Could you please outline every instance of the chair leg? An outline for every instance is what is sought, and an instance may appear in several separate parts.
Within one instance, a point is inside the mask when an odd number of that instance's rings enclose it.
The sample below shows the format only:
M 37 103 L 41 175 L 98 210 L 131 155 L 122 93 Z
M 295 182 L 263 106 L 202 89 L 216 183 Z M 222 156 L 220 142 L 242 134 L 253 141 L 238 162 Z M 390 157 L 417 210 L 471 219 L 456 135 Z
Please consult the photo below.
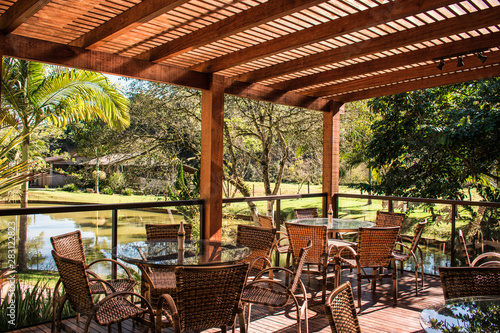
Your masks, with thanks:
M 397 296 L 398 298 L 398 284 L 397 280 L 398 278 L 397 269 L 395 268 L 395 264 L 393 261 L 394 266 L 393 275 L 392 273 L 393 281 L 393 292 L 394 302 L 394 306 L 397 306 L 398 301 Z
M 416 267 L 416 263 L 415 265 L 415 284 L 416 292 L 416 296 L 418 296 L 418 268 Z
M 250 331 L 250 327 L 251 313 L 251 308 L 252 304 L 250 303 L 246 303 L 247 311 L 247 316 L 246 321 L 247 321 L 246 325 L 246 329 L 249 331 Z
M 358 298 L 358 308 L 361 308 L 361 276 L 360 272 L 358 272 L 357 277 L 357 282 Z

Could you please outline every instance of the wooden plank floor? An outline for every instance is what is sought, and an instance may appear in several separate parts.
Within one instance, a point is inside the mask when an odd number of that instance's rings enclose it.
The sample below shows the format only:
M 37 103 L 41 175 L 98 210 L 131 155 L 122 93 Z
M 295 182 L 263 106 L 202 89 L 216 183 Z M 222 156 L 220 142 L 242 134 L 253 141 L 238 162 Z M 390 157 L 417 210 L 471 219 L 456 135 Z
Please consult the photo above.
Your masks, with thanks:
M 392 298 L 392 280 L 384 279 L 382 284 L 378 284 L 376 294 L 372 293 L 367 282 L 363 282 L 362 289 L 362 305 L 358 315 L 362 332 L 367 333 L 398 333 L 423 332 L 419 322 L 420 311 L 432 303 L 443 301 L 443 296 L 439 277 L 426 275 L 424 288 L 419 290 L 419 295 L 415 296 L 413 274 L 406 272 L 399 280 L 399 293 L 398 306 L 394 308 Z M 249 332 L 262 333 L 269 333 L 273 332 L 280 333 L 297 332 L 297 325 L 290 307 L 283 309 L 275 309 L 271 315 L 267 307 L 253 306 Z M 321 286 L 315 276 L 311 276 L 311 283 L 307 286 L 307 277 L 303 276 L 303 280 L 309 292 L 309 332 L 331 332 L 321 301 Z M 129 333 L 142 332 L 144 327 L 129 320 L 123 323 L 123 333 Z M 50 323 L 14 331 L 15 333 L 50 332 Z M 63 321 L 70 327 L 69 331 L 82 332 L 86 318 L 84 316 L 78 325 L 75 318 Z M 342 282 L 350 281 L 353 286 L 354 298 L 356 299 L 357 295 L 355 275 L 344 270 Z M 107 328 L 93 324 L 90 332 L 107 332 Z M 203 331 L 208 333 L 220 332 L 219 328 Z M 116 325 L 113 325 L 113 332 L 118 332 Z M 162 332 L 173 332 L 170 328 Z M 328 289 L 332 290 L 332 285 L 328 285 Z M 304 333 L 304 323 L 301 329 Z

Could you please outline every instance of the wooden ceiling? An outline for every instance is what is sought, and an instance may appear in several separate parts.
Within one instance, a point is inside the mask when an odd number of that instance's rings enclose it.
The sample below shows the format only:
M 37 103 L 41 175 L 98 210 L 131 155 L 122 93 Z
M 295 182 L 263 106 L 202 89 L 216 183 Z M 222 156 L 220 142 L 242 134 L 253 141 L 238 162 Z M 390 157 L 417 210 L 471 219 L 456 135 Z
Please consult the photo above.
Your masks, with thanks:
M 334 0 L 328 1 L 308 0 L 97 0 L 0 0 L 0 53 L 4 55 L 199 88 L 207 88 L 212 73 L 224 78 L 227 84 L 226 93 L 326 111 L 330 101 L 344 102 L 484 78 L 500 76 L 500 4 L 498 0 L 475 0 L 459 1 L 437 0 Z M 464 66 L 457 67 L 457 56 L 463 56 Z M 488 58 L 483 63 L 477 56 L 478 50 Z M 441 58 L 446 62 L 441 70 L 436 67 Z

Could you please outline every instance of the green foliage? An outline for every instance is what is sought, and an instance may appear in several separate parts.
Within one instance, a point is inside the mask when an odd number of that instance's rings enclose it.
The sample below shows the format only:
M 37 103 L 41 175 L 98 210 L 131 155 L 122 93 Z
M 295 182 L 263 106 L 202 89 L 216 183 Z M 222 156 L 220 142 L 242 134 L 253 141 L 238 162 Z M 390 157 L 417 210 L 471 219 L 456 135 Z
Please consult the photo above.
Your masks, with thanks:
M 121 190 L 121 194 L 123 195 L 132 196 L 133 194 L 133 189 L 129 188 L 125 188 Z
M 101 194 L 112 195 L 114 193 L 112 189 L 110 188 L 112 187 L 106 186 L 108 187 L 104 187 L 100 192 Z
M 9 299 L 5 297 L 0 306 L 0 312 L 3 314 L 0 317 L 0 331 L 5 331 L 23 327 L 35 325 L 39 323 L 51 321 L 52 311 L 53 290 L 47 286 L 47 282 L 43 284 L 39 280 L 34 286 L 22 285 L 17 278 L 15 282 L 13 297 L 15 307 L 14 312 L 16 315 L 15 322 L 15 326 L 9 324 L 10 318 L 6 315 L 10 313 L 9 304 Z M 66 302 L 62 315 L 65 318 L 76 314 L 71 309 L 68 302 Z
M 114 172 L 116 173 L 111 174 L 108 179 L 108 186 L 111 188 L 114 193 L 122 193 L 124 189 L 125 191 L 126 185 L 126 179 L 123 173 L 118 172 Z
M 464 184 L 472 179 L 478 181 L 483 177 L 488 177 L 491 184 L 497 184 L 500 179 L 499 175 L 500 147 L 500 78 L 492 79 L 382 97 L 370 101 L 370 107 L 382 118 L 374 122 L 372 128 L 374 135 L 367 148 L 367 156 L 370 160 L 371 166 L 380 169 L 381 182 L 372 188 L 378 193 L 389 195 L 453 199 L 461 199 L 465 197 Z
M 186 176 L 184 172 L 182 162 L 179 160 L 177 168 L 177 176 L 173 186 L 168 185 L 167 187 L 168 199 L 176 201 L 181 200 L 196 200 L 200 198 L 200 175 L 199 168 L 193 176 Z M 199 220 L 200 208 L 194 204 L 193 206 L 180 206 L 175 208 L 184 216 L 185 220 L 196 225 L 195 220 Z
M 69 184 L 65 184 L 62 189 L 63 191 L 72 192 L 78 192 L 79 190 L 77 186 L 73 183 L 67 183 Z

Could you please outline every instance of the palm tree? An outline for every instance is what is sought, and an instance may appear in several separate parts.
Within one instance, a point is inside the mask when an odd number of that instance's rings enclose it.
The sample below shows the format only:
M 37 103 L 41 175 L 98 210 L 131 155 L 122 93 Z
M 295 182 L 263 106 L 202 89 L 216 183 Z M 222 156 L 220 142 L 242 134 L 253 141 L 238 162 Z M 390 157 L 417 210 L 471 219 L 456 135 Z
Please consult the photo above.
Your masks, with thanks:
M 57 126 L 63 127 L 71 123 L 101 119 L 108 124 L 111 128 L 121 130 L 129 125 L 129 100 L 103 75 L 98 73 L 46 65 L 29 61 L 9 58 L 4 58 L 2 69 L 2 108 L 0 114 L 10 125 L 16 128 L 22 138 L 21 149 L 22 163 L 28 163 L 29 159 L 30 133 L 39 126 L 45 123 L 51 123 Z M 18 260 L 20 272 L 27 270 L 26 257 L 27 225 L 27 216 L 21 216 L 19 230 Z M 21 188 L 21 208 L 28 207 L 28 182 L 24 182 Z

